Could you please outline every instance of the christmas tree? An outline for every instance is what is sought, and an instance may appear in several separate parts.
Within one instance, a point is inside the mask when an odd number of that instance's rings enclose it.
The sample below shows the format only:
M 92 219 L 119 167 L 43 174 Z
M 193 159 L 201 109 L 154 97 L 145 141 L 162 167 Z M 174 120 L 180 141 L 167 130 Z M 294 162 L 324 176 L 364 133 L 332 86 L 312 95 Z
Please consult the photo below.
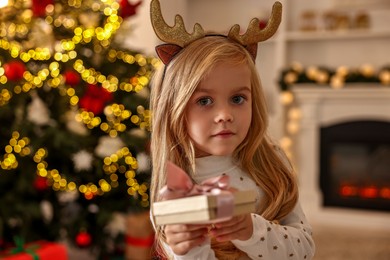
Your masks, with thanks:
M 137 51 L 129 50 L 123 43 L 129 33 L 121 26 L 134 15 L 139 4 L 123 0 L 13 0 L 0 9 L 0 215 L 0 249 L 11 246 L 16 236 L 27 242 L 43 239 L 56 241 L 65 239 L 78 246 L 97 250 L 100 256 L 115 252 L 124 240 L 123 217 L 130 211 L 147 211 L 149 206 L 148 189 L 150 170 L 148 147 L 150 112 L 148 108 L 148 86 L 151 74 L 160 61 L 152 57 L 148 57 Z

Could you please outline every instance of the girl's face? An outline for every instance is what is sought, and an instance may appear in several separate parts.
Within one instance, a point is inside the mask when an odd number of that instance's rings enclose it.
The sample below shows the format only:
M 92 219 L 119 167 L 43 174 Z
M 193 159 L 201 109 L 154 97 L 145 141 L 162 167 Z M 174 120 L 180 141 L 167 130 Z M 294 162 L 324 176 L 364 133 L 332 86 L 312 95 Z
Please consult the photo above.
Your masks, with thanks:
M 196 157 L 201 157 L 209 155 L 217 155 L 222 156 L 231 155 L 246 137 L 251 123 L 252 113 L 251 78 L 251 73 L 248 65 L 234 65 L 221 63 L 211 70 L 207 76 L 202 80 L 187 104 L 186 111 L 188 133 L 195 146 Z

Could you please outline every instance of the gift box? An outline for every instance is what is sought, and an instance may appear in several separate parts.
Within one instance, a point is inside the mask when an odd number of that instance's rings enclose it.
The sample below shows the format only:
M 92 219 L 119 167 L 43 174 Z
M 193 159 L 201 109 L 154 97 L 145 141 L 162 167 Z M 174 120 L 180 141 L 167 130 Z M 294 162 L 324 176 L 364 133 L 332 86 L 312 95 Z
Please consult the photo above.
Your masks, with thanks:
M 152 206 L 152 210 L 154 221 L 156 225 L 195 223 L 213 223 L 229 219 L 233 216 L 255 212 L 255 206 L 256 192 L 252 190 L 245 191 L 240 191 L 217 194 L 209 194 L 193 196 L 156 202 Z
M 37 242 L 30 243 L 23 245 L 18 245 L 17 247 L 9 249 L 0 253 L 0 259 L 13 260 L 53 260 L 51 259 L 60 260 L 68 260 L 66 247 L 64 245 L 57 243 L 45 241 L 35 241 Z

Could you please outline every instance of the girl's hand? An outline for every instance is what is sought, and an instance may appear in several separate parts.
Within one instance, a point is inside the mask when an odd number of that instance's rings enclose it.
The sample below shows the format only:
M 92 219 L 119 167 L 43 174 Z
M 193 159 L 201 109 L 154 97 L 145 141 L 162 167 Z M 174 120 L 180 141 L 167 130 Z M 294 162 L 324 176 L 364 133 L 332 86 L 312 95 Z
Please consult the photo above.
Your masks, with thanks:
M 236 216 L 229 220 L 223 222 L 215 223 L 211 229 L 210 234 L 215 237 L 217 241 L 228 241 L 237 239 L 243 241 L 247 240 L 252 236 L 253 232 L 253 225 L 252 221 L 251 214 L 246 214 L 242 215 Z
M 176 224 L 178 225 L 167 225 L 164 227 L 164 231 L 167 243 L 176 255 L 184 255 L 188 253 L 191 249 L 202 244 L 205 240 L 207 236 L 208 232 L 208 225 L 202 224 L 197 225 L 191 224 L 193 225 Z

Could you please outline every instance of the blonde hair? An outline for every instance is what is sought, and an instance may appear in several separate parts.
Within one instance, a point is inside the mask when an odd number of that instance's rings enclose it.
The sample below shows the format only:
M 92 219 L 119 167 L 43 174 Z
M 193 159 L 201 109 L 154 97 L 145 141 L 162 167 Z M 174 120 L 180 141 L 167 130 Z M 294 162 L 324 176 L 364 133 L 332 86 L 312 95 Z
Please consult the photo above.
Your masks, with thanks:
M 167 67 L 161 69 L 154 77 L 152 84 L 150 107 L 152 111 L 152 125 L 151 144 L 152 162 L 153 168 L 151 186 L 151 202 L 160 200 L 158 191 L 166 184 L 166 176 L 165 167 L 168 160 L 172 161 L 188 172 L 191 177 L 195 171 L 195 156 L 194 147 L 187 133 L 185 111 L 188 101 L 203 78 L 219 63 L 228 63 L 233 65 L 246 64 L 251 72 L 252 96 L 252 119 L 250 129 L 245 139 L 236 150 L 233 156 L 240 164 L 243 170 L 248 172 L 256 184 L 262 188 L 265 194 L 263 202 L 258 213 L 268 220 L 272 221 L 281 219 L 291 212 L 297 201 L 298 194 L 296 181 L 291 168 L 283 162 L 280 154 L 267 135 L 268 119 L 265 99 L 256 67 L 249 52 L 241 45 L 221 36 L 208 36 L 195 41 L 185 48 L 171 61 Z M 240 251 L 229 243 L 225 245 L 213 245 L 214 252 L 225 259 L 228 251 L 229 259 L 235 259 L 239 254 L 231 254 Z M 161 249 L 161 243 L 164 238 L 160 228 L 157 228 L 156 237 Z

